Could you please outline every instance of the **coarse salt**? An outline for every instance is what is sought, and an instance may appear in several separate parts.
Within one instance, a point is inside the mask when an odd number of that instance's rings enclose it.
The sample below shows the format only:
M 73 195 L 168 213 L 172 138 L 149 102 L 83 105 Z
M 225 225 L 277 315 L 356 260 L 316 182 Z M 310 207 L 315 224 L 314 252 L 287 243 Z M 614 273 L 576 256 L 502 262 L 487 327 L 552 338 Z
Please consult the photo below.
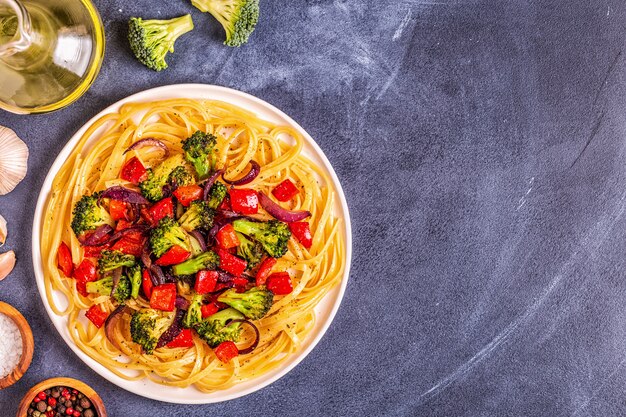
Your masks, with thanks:
M 0 378 L 3 378 L 7 376 L 15 369 L 19 362 L 22 354 L 22 338 L 19 329 L 16 324 L 11 318 L 4 314 L 0 314 Z

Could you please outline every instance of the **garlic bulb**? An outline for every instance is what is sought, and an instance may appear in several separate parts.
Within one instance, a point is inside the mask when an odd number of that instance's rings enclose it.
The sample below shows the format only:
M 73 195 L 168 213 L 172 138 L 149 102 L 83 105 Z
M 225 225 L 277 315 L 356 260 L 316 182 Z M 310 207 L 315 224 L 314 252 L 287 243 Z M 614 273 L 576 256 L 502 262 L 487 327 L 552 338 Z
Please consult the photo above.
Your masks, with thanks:
M 14 189 L 25 176 L 27 171 L 28 149 L 27 145 L 18 137 L 14 131 L 8 128 L 0 126 L 0 195 L 5 195 Z
M 13 251 L 9 251 L 4 253 L 0 254 L 0 281 L 7 277 L 12 271 L 15 265 L 16 261 L 15 253 Z
M 7 237 L 7 223 L 3 216 L 0 215 L 0 246 L 4 245 L 5 242 Z

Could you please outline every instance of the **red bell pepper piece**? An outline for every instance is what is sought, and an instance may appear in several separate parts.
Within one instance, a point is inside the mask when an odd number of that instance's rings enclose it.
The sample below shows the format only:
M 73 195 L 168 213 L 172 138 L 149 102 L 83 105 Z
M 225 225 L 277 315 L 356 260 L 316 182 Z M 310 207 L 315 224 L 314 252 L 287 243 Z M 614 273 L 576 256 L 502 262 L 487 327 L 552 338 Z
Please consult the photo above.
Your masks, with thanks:
M 74 267 L 72 259 L 71 250 L 65 242 L 61 242 L 61 243 L 58 249 L 57 258 L 57 263 L 58 267 L 61 271 L 66 277 L 71 277 Z
M 214 351 L 218 359 L 224 363 L 228 363 L 232 359 L 238 356 L 239 351 L 235 343 L 231 341 L 226 341 L 221 343 L 214 350 Z
M 183 329 L 173 340 L 166 345 L 166 347 L 171 348 L 179 348 L 181 347 L 186 348 L 193 347 L 194 344 L 191 329 Z
M 178 187 L 174 192 L 174 195 L 183 206 L 187 207 L 194 201 L 199 200 L 203 198 L 203 188 L 197 185 L 194 184 L 190 185 Z
M 132 157 L 123 167 L 120 176 L 121 178 L 134 184 L 138 184 L 143 181 L 147 178 L 147 171 L 141 162 L 137 157 Z
M 124 219 L 121 219 L 117 222 L 115 230 L 116 232 L 119 231 L 124 230 L 132 226 L 133 224 L 130 222 Z
M 216 237 L 217 243 L 221 248 L 228 249 L 239 246 L 240 242 L 232 224 L 226 224 L 217 232 Z
M 177 293 L 176 284 L 174 283 L 165 283 L 167 284 L 158 285 L 153 287 L 150 299 L 150 307 L 154 309 L 165 311 L 173 311 L 175 306 L 175 301 Z
M 261 263 L 257 271 L 256 276 L 256 283 L 255 281 L 256 286 L 260 286 L 265 285 L 267 279 L 271 272 L 272 268 L 276 265 L 277 261 L 275 258 L 270 257 L 266 257 Z
M 230 199 L 230 203 L 233 211 L 245 215 L 256 214 L 258 211 L 258 196 L 255 190 L 249 189 L 232 189 L 229 191 Z
M 210 304 L 203 305 L 201 308 L 201 314 L 202 318 L 206 318 L 218 312 L 219 311 L 219 307 L 214 303 L 210 303 Z
M 216 286 L 219 274 L 217 271 L 209 270 L 202 270 L 197 273 L 195 282 L 194 289 L 198 294 L 206 294 L 214 291 Z
M 299 192 L 298 188 L 294 185 L 292 181 L 288 179 L 286 179 L 276 186 L 272 191 L 272 193 L 279 201 L 284 202 L 288 201 L 298 194 Z
M 106 245 L 94 246 L 87 246 L 83 247 L 84 253 L 84 257 L 91 258 L 98 258 L 101 256 L 101 252 L 106 249 L 110 249 L 110 244 L 104 244 Z
M 140 257 L 142 253 L 143 249 L 143 240 L 139 241 L 130 236 L 125 236 L 119 240 L 113 245 L 111 249 L 120 251 L 126 254 L 132 255 L 136 257 Z
M 291 293 L 293 290 L 291 278 L 288 272 L 279 272 L 271 275 L 267 278 L 267 288 L 276 295 L 285 295 Z
M 104 311 L 97 305 L 92 305 L 84 315 L 99 329 L 105 322 L 109 315 L 108 313 Z
M 223 249 L 218 249 L 217 252 L 219 256 L 220 260 L 219 267 L 223 270 L 230 273 L 235 276 L 240 276 L 245 270 L 247 266 L 247 262 L 243 259 L 236 256 Z
M 148 209 L 147 212 L 149 216 L 149 220 L 155 227 L 161 219 L 165 217 L 174 217 L 174 207 L 173 202 L 171 197 L 168 197 L 161 200 Z
M 148 300 L 150 300 L 152 292 L 153 285 L 150 273 L 147 269 L 144 269 L 142 275 L 142 288 L 145 295 Z
M 227 194 L 218 207 L 220 210 L 231 211 L 232 211 L 232 208 L 230 204 L 230 198 Z
M 312 245 L 312 235 L 310 229 L 309 222 L 293 222 L 289 223 L 289 227 L 292 233 L 296 238 L 306 249 L 310 249 Z
M 234 277 L 233 279 L 233 283 L 235 287 L 238 292 L 245 292 L 245 290 L 249 282 L 246 278 L 242 277 Z
M 178 245 L 174 245 L 169 249 L 159 258 L 155 262 L 156 265 L 162 266 L 166 266 L 178 264 L 183 262 L 188 259 L 191 255 L 191 253 Z
M 96 266 L 91 261 L 87 259 L 83 259 L 83 261 L 74 269 L 73 276 L 75 278 L 77 291 L 83 296 L 87 296 L 86 285 L 87 282 L 91 282 L 97 280 L 97 273 Z
M 113 219 L 113 220 L 117 221 L 119 220 L 126 219 L 127 215 L 128 205 L 124 202 L 116 200 L 111 200 L 109 204 L 109 213 Z

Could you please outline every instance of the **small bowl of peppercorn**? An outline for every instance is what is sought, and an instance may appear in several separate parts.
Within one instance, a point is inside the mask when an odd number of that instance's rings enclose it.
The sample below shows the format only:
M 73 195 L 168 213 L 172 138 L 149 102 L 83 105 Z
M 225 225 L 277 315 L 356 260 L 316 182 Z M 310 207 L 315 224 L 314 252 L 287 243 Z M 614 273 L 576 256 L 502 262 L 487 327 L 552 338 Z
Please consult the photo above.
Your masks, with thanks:
M 17 417 L 107 417 L 103 401 L 93 389 L 83 382 L 70 378 L 59 377 L 45 380 L 31 388 L 22 399 L 18 408 Z

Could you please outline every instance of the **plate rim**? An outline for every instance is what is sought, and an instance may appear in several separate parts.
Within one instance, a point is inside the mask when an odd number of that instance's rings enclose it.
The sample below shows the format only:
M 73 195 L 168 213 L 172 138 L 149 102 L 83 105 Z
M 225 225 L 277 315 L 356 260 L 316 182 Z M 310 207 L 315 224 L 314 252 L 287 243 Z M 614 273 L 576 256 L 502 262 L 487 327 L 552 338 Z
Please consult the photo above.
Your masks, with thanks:
M 38 195 L 32 226 L 32 259 L 36 283 L 40 297 L 49 318 L 58 334 L 65 343 L 81 360 L 88 367 L 107 381 L 124 390 L 143 397 L 162 402 L 189 405 L 218 403 L 242 397 L 263 389 L 289 373 L 306 358 L 321 340 L 334 320 L 345 294 L 350 273 L 352 257 L 352 229 L 349 209 L 343 188 L 332 165 L 323 151 L 307 131 L 291 117 L 270 103 L 251 94 L 227 87 L 212 84 L 194 83 L 182 83 L 165 85 L 136 92 L 109 105 L 87 121 L 69 138 L 49 168 Z M 123 104 L 133 101 L 155 101 L 165 99 L 158 94 L 166 95 L 190 88 L 197 89 L 199 94 L 208 96 L 215 92 L 234 96 L 254 103 L 284 119 L 304 137 L 306 143 L 312 147 L 316 155 L 321 160 L 333 183 L 342 210 L 346 242 L 345 269 L 338 290 L 337 297 L 331 308 L 327 319 L 308 345 L 299 353 L 295 353 L 296 358 L 285 366 L 276 368 L 273 375 L 264 374 L 256 378 L 261 380 L 247 388 L 228 393 L 227 391 L 238 387 L 236 385 L 225 390 L 204 394 L 206 397 L 195 400 L 161 396 L 142 389 L 140 385 L 136 388 L 125 387 L 118 384 L 118 380 L 129 382 L 116 375 L 81 350 L 70 338 L 66 338 L 60 327 L 66 323 L 57 322 L 56 318 L 63 318 L 54 313 L 48 304 L 45 292 L 43 265 L 40 247 L 41 231 L 45 206 L 53 180 L 66 158 L 89 127 L 103 115 L 118 110 Z M 163 389 L 178 389 L 175 387 L 162 385 Z M 144 382 L 145 378 L 135 382 Z

